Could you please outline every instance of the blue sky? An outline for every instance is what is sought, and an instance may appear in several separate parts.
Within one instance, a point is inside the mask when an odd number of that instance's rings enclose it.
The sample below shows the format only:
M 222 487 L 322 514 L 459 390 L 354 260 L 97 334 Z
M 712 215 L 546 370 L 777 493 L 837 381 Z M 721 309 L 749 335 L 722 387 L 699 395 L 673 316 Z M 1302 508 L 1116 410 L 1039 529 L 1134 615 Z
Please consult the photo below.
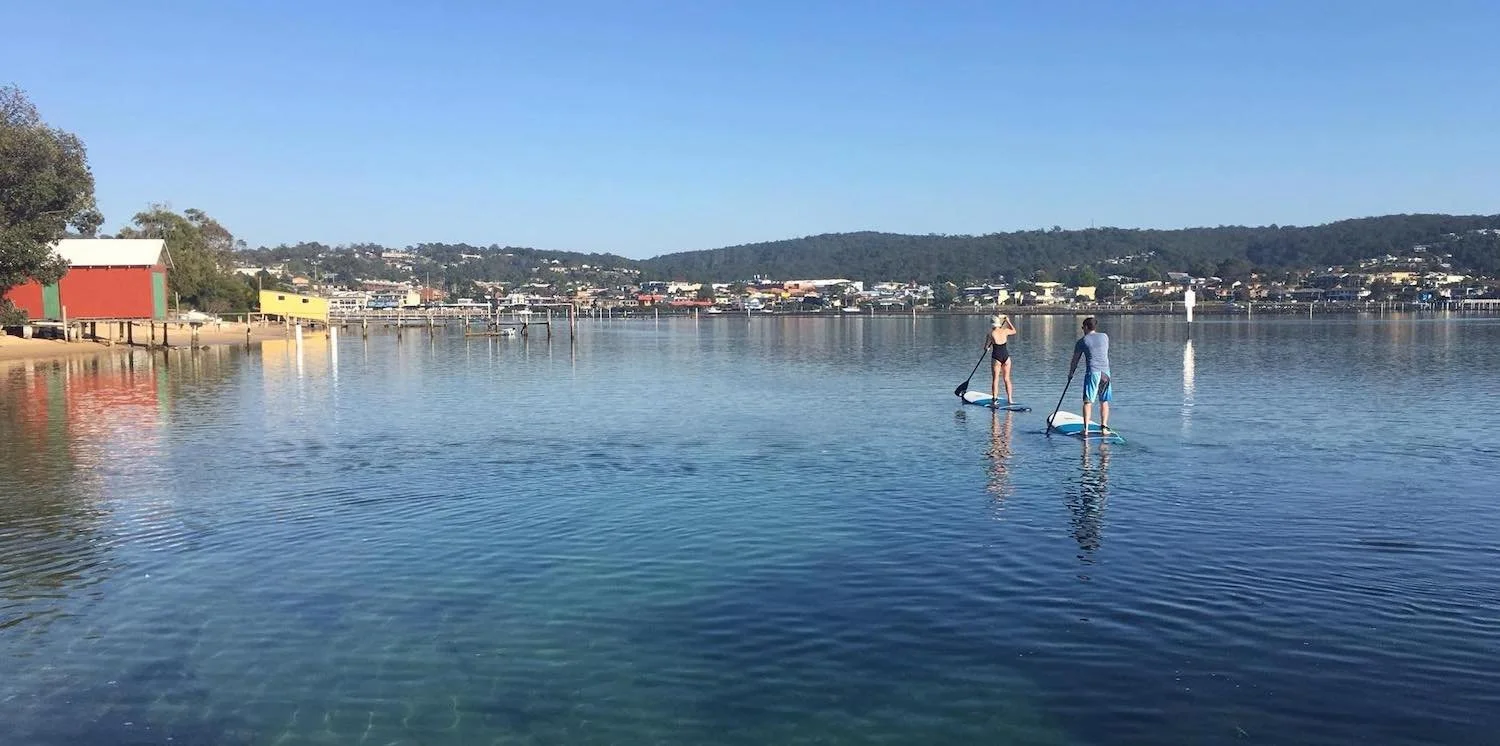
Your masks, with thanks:
M 31 31 L 8 34 L 0 52 L 0 80 L 24 87 L 51 124 L 78 133 L 87 144 L 109 230 L 152 202 L 204 209 L 253 246 L 314 239 L 325 243 L 446 241 L 620 253 L 632 257 L 837 231 L 980 233 L 1042 227 L 1304 224 L 1394 212 L 1500 213 L 1500 98 L 1495 92 L 1500 3 L 1475 1 L 1043 2 L 594 1 L 134 2 L 56 0 L 5 13 Z

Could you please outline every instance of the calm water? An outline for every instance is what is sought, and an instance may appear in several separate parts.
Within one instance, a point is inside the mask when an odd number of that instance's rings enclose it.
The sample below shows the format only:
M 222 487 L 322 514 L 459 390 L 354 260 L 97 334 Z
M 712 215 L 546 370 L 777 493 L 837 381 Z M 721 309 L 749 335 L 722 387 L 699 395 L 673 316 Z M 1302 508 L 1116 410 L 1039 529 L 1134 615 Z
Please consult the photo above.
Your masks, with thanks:
M 22 744 L 562 743 L 1495 744 L 1500 738 L 1500 502 L 1495 484 L 1500 450 L 1488 412 L 1500 363 L 1500 322 L 1482 319 L 1265 319 L 1200 322 L 1189 341 L 1180 320 L 1109 318 L 1121 445 L 1088 445 L 1040 432 L 1062 389 L 1076 318 L 1021 318 L 1016 393 L 1036 411 L 1007 415 L 958 405 L 951 393 L 977 359 L 984 319 L 723 318 L 583 323 L 577 343 L 378 334 L 369 340 L 309 338 L 299 356 L 290 345 L 0 367 L 0 742 Z

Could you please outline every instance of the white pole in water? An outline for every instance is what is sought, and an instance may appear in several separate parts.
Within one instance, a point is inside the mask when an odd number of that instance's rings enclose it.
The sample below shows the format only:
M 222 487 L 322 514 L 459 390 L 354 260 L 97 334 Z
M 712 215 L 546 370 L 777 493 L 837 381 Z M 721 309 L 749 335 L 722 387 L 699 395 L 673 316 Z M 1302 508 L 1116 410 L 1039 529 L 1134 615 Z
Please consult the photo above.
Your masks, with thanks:
M 302 346 L 303 335 L 302 334 L 302 325 L 299 323 L 295 325 L 295 341 L 298 348 Z
M 333 366 L 336 371 L 338 360 L 337 331 L 337 327 L 330 325 L 328 331 L 329 342 Z
M 1186 313 L 1186 321 L 1190 324 L 1193 319 L 1193 309 L 1195 305 L 1195 293 L 1190 287 L 1184 291 L 1184 305 Z

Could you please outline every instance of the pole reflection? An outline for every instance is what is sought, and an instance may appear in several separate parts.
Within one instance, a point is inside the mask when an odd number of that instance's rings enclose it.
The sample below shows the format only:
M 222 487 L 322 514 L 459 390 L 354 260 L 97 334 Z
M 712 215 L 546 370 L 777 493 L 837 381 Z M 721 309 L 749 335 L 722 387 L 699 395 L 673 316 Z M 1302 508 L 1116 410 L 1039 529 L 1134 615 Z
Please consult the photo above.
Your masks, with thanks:
M 1185 344 L 1183 356 L 1183 370 L 1182 374 L 1183 402 L 1181 412 L 1183 431 L 1185 435 L 1190 428 L 1192 411 L 1194 406 L 1195 392 L 1195 355 L 1192 340 L 1188 339 Z

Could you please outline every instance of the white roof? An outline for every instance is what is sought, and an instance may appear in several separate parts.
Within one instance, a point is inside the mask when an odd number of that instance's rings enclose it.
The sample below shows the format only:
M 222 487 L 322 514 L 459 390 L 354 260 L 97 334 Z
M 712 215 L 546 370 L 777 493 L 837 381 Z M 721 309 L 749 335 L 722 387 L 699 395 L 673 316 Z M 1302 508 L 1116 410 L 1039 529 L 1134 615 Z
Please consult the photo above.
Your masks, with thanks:
M 84 266 L 89 267 L 122 266 L 134 267 L 153 266 L 162 260 L 165 244 L 164 239 L 62 239 L 53 244 L 54 251 L 74 267 Z

